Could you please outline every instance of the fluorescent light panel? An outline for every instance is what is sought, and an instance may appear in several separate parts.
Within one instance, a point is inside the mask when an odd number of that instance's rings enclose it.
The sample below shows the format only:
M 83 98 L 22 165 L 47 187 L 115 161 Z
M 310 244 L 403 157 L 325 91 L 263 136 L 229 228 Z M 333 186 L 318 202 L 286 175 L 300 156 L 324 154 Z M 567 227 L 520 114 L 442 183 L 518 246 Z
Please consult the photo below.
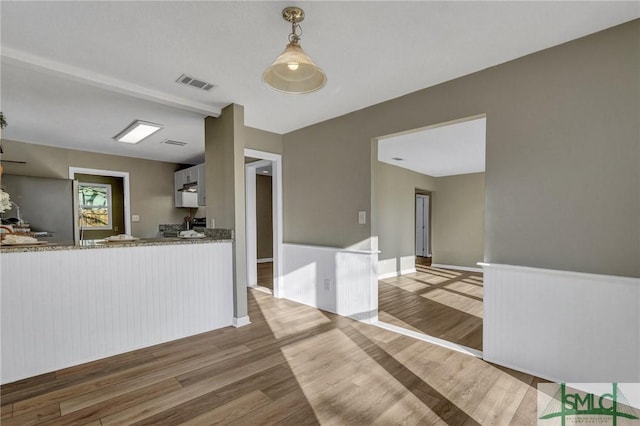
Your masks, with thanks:
M 120 142 L 134 144 L 138 143 L 164 127 L 158 124 L 137 120 L 136 120 L 120 133 L 113 138 Z

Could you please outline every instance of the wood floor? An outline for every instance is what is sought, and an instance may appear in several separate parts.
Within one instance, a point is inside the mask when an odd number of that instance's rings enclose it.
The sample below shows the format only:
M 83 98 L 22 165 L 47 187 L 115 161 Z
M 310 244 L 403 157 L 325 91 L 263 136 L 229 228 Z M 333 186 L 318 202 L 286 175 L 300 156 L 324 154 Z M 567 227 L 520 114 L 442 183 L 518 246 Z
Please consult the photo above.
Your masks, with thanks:
M 40 424 L 63 425 L 199 425 L 222 424 L 247 425 L 279 424 L 288 425 L 392 425 L 397 424 L 418 425 L 534 425 L 535 419 L 537 378 L 492 365 L 479 359 L 289 301 L 275 298 L 263 292 L 250 289 L 249 298 L 251 325 L 236 329 L 231 327 L 1 386 L 2 426 Z
M 481 273 L 455 271 L 425 266 L 428 258 L 416 258 L 423 260 L 415 262 L 417 273 L 400 276 L 379 281 L 379 317 L 381 321 L 426 334 L 482 351 L 483 299 L 483 279 Z
M 258 286 L 260 286 L 268 289 L 273 290 L 273 262 L 264 262 L 257 264 L 257 272 Z

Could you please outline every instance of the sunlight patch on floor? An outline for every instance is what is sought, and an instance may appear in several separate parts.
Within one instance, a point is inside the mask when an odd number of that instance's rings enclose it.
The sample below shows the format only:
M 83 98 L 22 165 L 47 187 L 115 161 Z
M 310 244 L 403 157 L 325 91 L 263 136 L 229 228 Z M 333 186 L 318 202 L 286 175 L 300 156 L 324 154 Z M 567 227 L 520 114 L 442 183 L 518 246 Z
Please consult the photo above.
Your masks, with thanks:
M 449 292 L 444 289 L 435 289 L 432 291 L 427 292 L 420 297 L 436 302 L 481 319 L 483 318 L 483 302 L 461 295 L 456 294 Z
M 483 299 L 483 287 L 479 286 L 476 284 L 470 283 L 463 281 L 457 281 L 446 285 L 445 284 L 444 288 L 456 291 L 479 299 Z
M 307 306 L 301 305 L 294 308 L 288 307 L 289 311 L 296 311 L 300 314 L 296 318 L 295 323 L 287 319 L 282 319 L 275 315 L 269 315 L 269 309 L 278 309 L 279 304 L 291 303 L 283 299 L 274 299 L 271 295 L 261 292 L 256 289 L 255 296 L 255 301 L 272 333 L 274 337 L 278 339 L 292 335 L 295 335 L 300 333 L 331 322 L 327 317 L 318 310 L 309 310 Z M 264 308 L 264 305 L 272 305 L 275 301 L 275 308 Z
M 379 311 L 379 319 L 378 317 L 379 322 L 387 323 L 420 333 L 422 333 L 421 330 L 402 320 L 384 311 Z
M 346 424 L 385 424 L 384 419 L 393 419 L 396 424 L 398 419 L 421 420 L 427 424 L 446 424 L 442 419 L 386 369 L 381 367 L 381 363 L 372 357 L 369 351 L 392 357 L 365 335 L 358 332 L 355 337 L 348 336 L 340 330 L 335 329 L 286 346 L 281 349 L 298 384 L 320 423 L 324 424 L 335 420 L 336 413 L 340 413 L 340 420 Z M 322 346 L 324 340 L 331 340 L 333 351 L 311 358 L 306 354 L 308 345 Z M 381 414 L 373 413 L 370 407 L 373 399 Z M 343 401 L 351 401 L 348 405 Z M 360 347 L 364 344 L 367 349 Z
M 389 331 L 407 336 L 425 342 L 439 346 L 446 349 L 462 353 L 473 357 L 482 358 L 482 352 L 475 349 L 446 340 L 429 335 L 420 331 L 416 331 L 401 327 L 394 324 L 381 321 L 379 321 L 373 325 Z

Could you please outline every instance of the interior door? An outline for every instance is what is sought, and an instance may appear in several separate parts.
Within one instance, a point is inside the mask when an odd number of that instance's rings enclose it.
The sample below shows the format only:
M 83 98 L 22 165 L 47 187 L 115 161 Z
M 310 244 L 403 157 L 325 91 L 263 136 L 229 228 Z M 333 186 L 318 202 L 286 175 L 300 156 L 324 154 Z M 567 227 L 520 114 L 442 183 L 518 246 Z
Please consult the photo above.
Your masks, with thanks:
M 430 195 L 416 195 L 416 212 L 415 216 L 416 220 L 416 224 L 415 228 L 416 232 L 416 256 L 427 257 L 431 255 L 430 251 L 429 240 L 430 240 L 429 235 L 430 227 L 429 225 Z

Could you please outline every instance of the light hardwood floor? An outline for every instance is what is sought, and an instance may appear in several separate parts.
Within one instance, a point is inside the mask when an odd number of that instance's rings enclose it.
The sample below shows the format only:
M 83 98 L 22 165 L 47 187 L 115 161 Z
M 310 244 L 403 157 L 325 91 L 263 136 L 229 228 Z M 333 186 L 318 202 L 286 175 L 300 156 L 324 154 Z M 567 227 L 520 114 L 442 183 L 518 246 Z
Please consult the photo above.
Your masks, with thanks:
M 483 299 L 483 279 L 481 273 L 456 271 L 436 268 L 417 263 L 416 267 L 417 273 L 400 276 L 379 281 L 379 317 L 381 321 L 426 334 L 482 351 Z
M 273 262 L 265 262 L 257 264 L 257 272 L 258 286 L 264 287 L 273 290 Z
M 56 424 L 123 425 L 200 425 L 219 424 L 254 425 L 271 424 L 302 425 L 308 424 L 349 425 L 439 424 L 460 425 L 535 425 L 536 378 L 492 365 L 481 360 L 375 327 L 272 296 L 252 289 L 249 293 L 251 325 L 237 329 L 227 328 L 148 348 L 6 385 L 1 387 L 2 425 Z

